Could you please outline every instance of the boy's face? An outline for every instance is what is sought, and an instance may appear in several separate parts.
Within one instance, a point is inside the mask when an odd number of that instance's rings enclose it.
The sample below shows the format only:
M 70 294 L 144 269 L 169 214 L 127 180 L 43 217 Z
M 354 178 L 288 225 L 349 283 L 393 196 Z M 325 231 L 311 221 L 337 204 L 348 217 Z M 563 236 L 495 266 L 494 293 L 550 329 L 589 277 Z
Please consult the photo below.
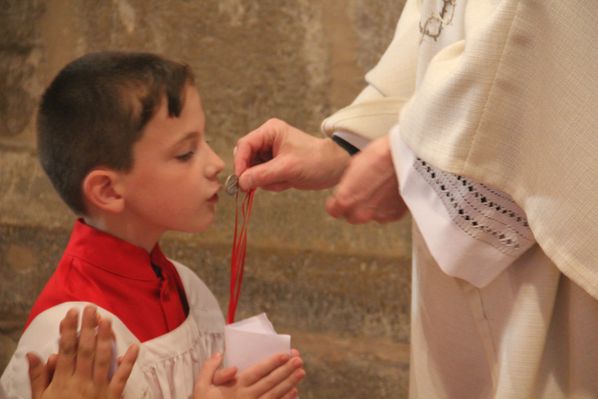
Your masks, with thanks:
M 133 147 L 133 169 L 122 176 L 123 196 L 125 203 L 125 209 L 131 221 L 148 234 L 148 238 L 157 235 L 156 240 L 167 230 L 191 232 L 203 231 L 212 223 L 218 198 L 218 192 L 221 186 L 218 176 L 224 167 L 224 163 L 212 150 L 205 140 L 204 131 L 205 119 L 199 95 L 194 87 L 187 85 L 185 89 L 184 106 L 179 117 L 169 117 L 165 98 L 162 102 L 159 109 L 144 129 L 142 137 Z

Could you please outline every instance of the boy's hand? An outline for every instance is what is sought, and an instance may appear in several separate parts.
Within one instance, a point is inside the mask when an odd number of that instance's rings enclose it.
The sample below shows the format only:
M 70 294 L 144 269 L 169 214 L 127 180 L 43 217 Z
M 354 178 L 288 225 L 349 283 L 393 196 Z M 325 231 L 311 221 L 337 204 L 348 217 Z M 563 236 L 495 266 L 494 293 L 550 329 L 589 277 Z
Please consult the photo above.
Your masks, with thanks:
M 70 310 L 60 324 L 59 354 L 50 357 L 45 365 L 38 356 L 32 353 L 27 354 L 29 365 L 29 373 L 32 395 L 32 399 L 51 399 L 55 398 L 68 399 L 74 398 L 92 399 L 105 399 L 120 398 L 137 357 L 139 348 L 135 345 L 131 345 L 122 359 L 113 377 L 108 378 L 112 358 L 113 342 L 113 335 L 110 320 L 101 318 L 97 315 L 96 308 L 92 306 L 84 308 L 80 334 L 77 334 L 78 311 L 74 308 Z
M 206 362 L 200 371 L 194 392 L 194 399 L 291 399 L 296 398 L 298 392 L 296 387 L 306 374 L 302 367 L 303 363 L 297 351 L 293 350 L 292 355 L 284 354 L 276 355 L 255 365 L 241 373 L 235 378 L 222 385 L 214 385 L 214 375 L 222 360 L 222 354 L 216 354 Z

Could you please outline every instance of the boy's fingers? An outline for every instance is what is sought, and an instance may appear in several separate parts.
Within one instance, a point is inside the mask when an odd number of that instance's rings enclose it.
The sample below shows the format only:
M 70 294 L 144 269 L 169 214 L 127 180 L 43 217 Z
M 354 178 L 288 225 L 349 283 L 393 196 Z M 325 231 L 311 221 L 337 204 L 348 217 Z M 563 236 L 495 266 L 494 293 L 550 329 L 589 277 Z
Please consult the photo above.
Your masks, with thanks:
M 252 366 L 240 374 L 239 378 L 243 385 L 250 386 L 254 384 L 269 374 L 274 370 L 288 362 L 290 358 L 290 354 L 277 354 L 267 359 Z
M 259 396 L 265 399 L 275 398 L 279 398 L 283 396 L 287 393 L 301 381 L 305 375 L 305 371 L 301 368 L 303 364 L 302 358 L 297 357 L 293 357 L 283 365 L 277 368 L 268 375 L 258 381 L 252 386 L 252 390 Z
M 74 370 L 78 342 L 77 333 L 78 310 L 73 308 L 69 310 L 60 324 L 59 353 L 56 362 L 56 367 L 54 372 L 55 378 L 68 377 L 72 375 Z
M 50 382 L 54 373 L 55 372 L 58 359 L 58 354 L 51 354 L 48 358 L 46 363 L 46 367 L 48 374 Z
M 216 370 L 213 377 L 212 384 L 215 385 L 223 385 L 231 381 L 235 378 L 237 371 L 237 367 L 230 367 L 228 368 L 220 369 Z
M 200 371 L 198 376 L 195 388 L 196 393 L 204 391 L 207 387 L 211 385 L 214 377 L 215 372 L 220 365 L 222 360 L 222 356 L 220 353 L 216 353 L 210 358 L 205 362 Z
M 59 326 L 59 331 L 61 334 L 68 331 L 76 331 L 78 324 L 78 309 L 72 308 L 67 311 Z
M 48 381 L 50 382 L 54 379 L 54 375 L 56 368 L 58 360 L 58 354 L 51 354 L 48 358 L 45 366 L 47 373 L 48 377 Z
M 96 347 L 93 370 L 93 378 L 96 383 L 100 384 L 108 381 L 108 376 L 111 365 L 114 352 L 114 342 L 112 338 L 112 334 L 111 321 L 108 319 L 100 319 L 98 323 Z
M 32 399 L 36 399 L 41 398 L 44 390 L 48 385 L 49 383 L 47 370 L 40 358 L 36 355 L 32 353 L 27 353 L 26 355 L 29 366 L 29 377 L 31 389 Z
M 132 344 L 127 350 L 109 384 L 109 389 L 112 397 L 119 398 L 121 397 L 128 379 L 132 371 L 134 365 L 139 353 L 139 348 L 136 344 Z
M 296 399 L 298 396 L 298 390 L 297 388 L 293 388 L 282 397 L 281 399 Z
M 98 321 L 96 306 L 89 305 L 84 308 L 82 316 L 81 328 L 77 350 L 76 367 L 76 374 L 83 378 L 91 378 L 92 376 L 96 347 L 96 329 Z
M 274 399 L 290 397 L 296 397 L 297 386 L 306 375 L 304 369 L 300 368 L 293 371 L 293 373 L 270 390 L 261 396 L 261 398 L 266 399 Z M 292 395 L 293 390 L 296 394 Z

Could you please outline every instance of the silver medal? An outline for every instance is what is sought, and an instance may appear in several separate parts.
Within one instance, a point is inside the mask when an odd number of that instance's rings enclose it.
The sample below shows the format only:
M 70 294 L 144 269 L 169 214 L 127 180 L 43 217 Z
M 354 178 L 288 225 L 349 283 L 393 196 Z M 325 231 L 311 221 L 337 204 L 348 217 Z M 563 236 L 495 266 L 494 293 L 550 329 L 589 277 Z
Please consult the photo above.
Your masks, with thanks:
M 233 174 L 234 175 L 229 175 L 226 180 L 224 186 L 227 193 L 232 196 L 236 195 L 239 190 L 238 182 L 238 178 L 237 176 Z

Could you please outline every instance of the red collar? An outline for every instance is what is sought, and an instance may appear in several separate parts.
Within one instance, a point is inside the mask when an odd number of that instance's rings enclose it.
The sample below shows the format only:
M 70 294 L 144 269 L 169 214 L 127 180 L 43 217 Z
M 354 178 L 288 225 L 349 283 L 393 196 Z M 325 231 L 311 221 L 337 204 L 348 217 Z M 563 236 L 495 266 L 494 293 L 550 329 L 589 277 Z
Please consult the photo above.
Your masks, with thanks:
M 64 255 L 57 268 L 33 306 L 26 327 L 40 313 L 60 303 L 71 301 L 92 302 L 117 316 L 141 342 L 163 335 L 179 326 L 187 317 L 189 309 L 184 287 L 175 267 L 163 254 L 157 244 L 150 253 L 144 249 L 85 224 L 82 220 L 78 220 L 75 224 Z
M 79 219 L 74 226 L 65 254 L 73 257 L 80 258 L 93 265 L 106 271 L 126 278 L 144 281 L 156 281 L 156 275 L 151 266 L 151 262 L 163 268 L 170 263 L 161 251 L 159 244 L 156 244 L 150 254 L 144 249 L 86 224 L 83 220 Z

